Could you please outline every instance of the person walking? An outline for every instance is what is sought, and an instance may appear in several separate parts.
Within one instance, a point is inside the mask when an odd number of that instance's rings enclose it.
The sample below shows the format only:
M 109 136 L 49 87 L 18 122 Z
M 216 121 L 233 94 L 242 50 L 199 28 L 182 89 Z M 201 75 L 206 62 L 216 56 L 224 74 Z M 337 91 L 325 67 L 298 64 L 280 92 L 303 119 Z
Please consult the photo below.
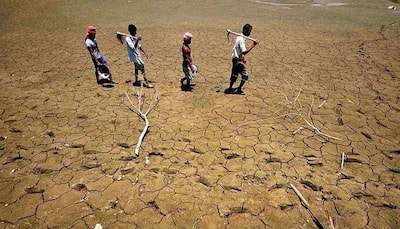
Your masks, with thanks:
M 137 30 L 136 26 L 132 24 L 128 24 L 128 30 L 131 36 L 126 36 L 126 41 L 129 61 L 134 63 L 135 69 L 134 76 L 135 74 L 135 80 L 134 85 L 140 85 L 140 80 L 139 82 L 138 77 L 139 71 L 140 71 L 143 77 L 144 82 L 144 86 L 149 88 L 153 88 L 153 84 L 152 86 L 146 77 L 145 68 L 145 67 L 144 63 L 141 57 L 141 51 L 148 59 L 148 56 L 141 46 L 142 45 L 138 42 L 141 40 L 141 36 L 136 36 Z M 129 80 L 126 82 L 130 82 Z
M 87 29 L 86 34 L 84 38 L 87 49 L 88 50 L 95 68 L 95 74 L 97 83 L 100 84 L 103 82 L 102 79 L 99 78 L 99 74 L 98 69 L 100 65 L 105 65 L 108 69 L 109 67 L 106 58 L 102 55 L 99 49 L 96 38 L 96 27 L 95 27 L 91 25 L 87 27 Z M 112 84 L 116 82 L 112 81 L 111 73 L 109 73 L 109 80 Z
M 242 89 L 244 84 L 247 82 L 249 77 L 246 68 L 246 60 L 245 56 L 259 43 L 257 41 L 253 41 L 252 45 L 246 50 L 245 38 L 242 36 L 237 36 L 234 46 L 232 50 L 232 68 L 229 87 L 227 90 L 228 93 L 233 93 L 245 95 L 245 93 Z M 242 29 L 242 35 L 246 36 L 250 36 L 253 27 L 249 24 L 245 24 Z M 239 85 L 235 92 L 233 88 L 234 83 L 235 83 L 240 73 L 241 77 L 241 80 Z
M 182 69 L 185 75 L 185 77 L 181 78 L 180 83 L 181 81 L 181 87 L 185 86 L 184 85 L 185 79 L 186 81 L 186 86 L 190 88 L 190 82 L 194 80 L 195 75 L 197 71 L 197 67 L 193 64 L 193 61 L 191 53 L 191 48 L 190 46 L 193 35 L 189 32 L 185 32 L 183 36 L 183 44 L 181 49 L 182 51 L 183 62 L 182 63 Z

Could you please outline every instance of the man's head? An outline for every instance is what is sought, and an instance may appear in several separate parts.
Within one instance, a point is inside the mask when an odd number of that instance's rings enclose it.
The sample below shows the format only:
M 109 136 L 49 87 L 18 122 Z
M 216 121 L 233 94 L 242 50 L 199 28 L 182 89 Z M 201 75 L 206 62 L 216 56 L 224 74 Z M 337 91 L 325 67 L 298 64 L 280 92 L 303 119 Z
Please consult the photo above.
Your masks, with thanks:
M 250 36 L 252 29 L 252 25 L 248 24 L 245 24 L 243 27 L 242 31 L 243 35 L 248 36 Z
M 131 24 L 129 24 L 128 29 L 128 30 L 132 36 L 135 36 L 136 34 L 137 29 L 135 25 Z
M 96 34 L 96 27 L 90 25 L 90 26 L 87 27 L 87 36 L 91 39 L 95 38 Z
M 183 36 L 184 43 L 186 44 L 190 44 L 191 42 L 191 40 L 193 36 L 190 32 L 185 32 Z

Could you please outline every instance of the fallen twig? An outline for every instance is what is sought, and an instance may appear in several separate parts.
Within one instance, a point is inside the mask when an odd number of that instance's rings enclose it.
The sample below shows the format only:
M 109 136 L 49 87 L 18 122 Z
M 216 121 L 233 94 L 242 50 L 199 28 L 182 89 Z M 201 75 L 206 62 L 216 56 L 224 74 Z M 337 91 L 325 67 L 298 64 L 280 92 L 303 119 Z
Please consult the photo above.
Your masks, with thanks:
M 330 135 L 328 135 L 322 132 L 311 123 L 309 122 L 305 119 L 304 120 L 307 124 L 308 125 L 318 134 L 322 136 L 323 136 L 334 139 L 338 140 L 342 140 L 341 139 Z
M 317 107 L 320 108 L 326 103 L 326 100 L 325 100 Z
M 329 135 L 324 133 L 317 128 L 314 123 L 312 117 L 312 111 L 314 100 L 312 97 L 312 101 L 306 118 L 301 112 L 301 104 L 298 100 L 305 84 L 305 78 L 294 69 L 291 67 L 283 63 L 276 61 L 275 62 L 289 69 L 295 73 L 302 81 L 300 89 L 297 91 L 295 96 L 292 101 L 290 101 L 287 95 L 282 92 L 281 92 L 283 95 L 288 105 L 292 106 L 288 108 L 290 109 L 294 109 L 297 113 L 292 112 L 283 116 L 286 116 L 291 115 L 300 116 L 308 126 L 312 128 L 313 131 L 317 134 L 324 137 L 338 140 L 342 140 L 340 138 Z M 289 86 L 290 90 L 294 91 L 294 89 L 291 85 L 287 80 L 285 80 L 286 82 Z M 317 107 L 321 108 L 326 102 L 326 100 L 325 100 Z M 293 135 L 299 132 L 300 130 L 293 132 Z
M 306 209 L 319 229 L 323 229 L 324 228 L 318 219 L 313 213 L 308 202 L 303 196 L 297 189 L 293 184 L 290 184 L 291 187 L 294 191 L 301 201 L 302 204 Z
M 292 133 L 294 135 L 300 132 L 303 128 L 304 127 L 300 127 Z
M 129 96 L 126 92 L 124 92 L 128 99 L 131 105 L 135 110 L 135 113 L 137 113 L 141 119 L 145 120 L 145 126 L 143 129 L 136 145 L 135 152 L 136 155 L 139 155 L 139 151 L 144 138 L 149 130 L 150 125 L 147 115 L 158 105 L 159 99 L 158 94 L 156 89 L 154 87 L 155 93 L 155 95 L 149 105 L 146 111 L 143 114 L 142 110 L 144 106 L 144 100 L 142 95 L 143 83 L 142 83 L 139 91 L 137 94 L 138 106 L 135 106 Z
M 308 125 L 318 134 L 322 136 L 323 136 L 334 139 L 338 140 L 342 140 L 341 139 L 330 135 L 328 135 L 324 133 L 317 128 L 315 126 L 312 120 L 312 116 L 311 116 L 313 104 L 314 103 L 314 99 L 312 96 L 312 100 L 309 111 L 308 116 L 310 120 L 311 121 L 305 120 L 307 119 L 303 118 L 304 120 L 307 124 Z
M 331 229 L 336 229 L 335 223 L 332 217 L 330 216 L 328 216 L 329 226 Z
M 308 202 L 303 196 L 297 189 L 293 184 L 290 184 L 291 188 L 293 189 L 296 194 L 300 199 L 305 206 L 305 207 L 309 208 L 310 206 Z
M 341 163 L 340 169 L 341 167 L 341 170 L 344 166 L 345 157 L 346 157 L 344 152 L 342 152 Z

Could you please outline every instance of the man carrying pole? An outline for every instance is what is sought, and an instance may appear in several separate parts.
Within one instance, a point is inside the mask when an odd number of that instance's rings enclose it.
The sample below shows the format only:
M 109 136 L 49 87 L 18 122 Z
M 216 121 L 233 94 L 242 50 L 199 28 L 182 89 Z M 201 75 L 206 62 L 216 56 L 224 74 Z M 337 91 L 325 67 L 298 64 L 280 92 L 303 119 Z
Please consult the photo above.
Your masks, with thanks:
M 139 42 L 141 40 L 141 36 L 136 36 L 137 29 L 135 25 L 131 24 L 128 27 L 128 28 L 130 35 L 126 37 L 126 41 L 129 60 L 129 61 L 134 63 L 135 67 L 135 73 L 134 71 L 135 79 L 134 85 L 136 85 L 140 83 L 138 79 L 139 70 L 142 73 L 144 81 L 144 86 L 149 88 L 153 88 L 153 87 L 150 83 L 146 77 L 145 68 L 145 66 L 140 53 L 141 51 L 147 58 L 147 55 L 141 46 Z M 121 39 L 120 38 L 117 32 L 117 38 Z
M 237 35 L 236 41 L 234 46 L 232 50 L 232 69 L 229 88 L 227 89 L 226 93 L 230 94 L 233 93 L 244 95 L 246 94 L 242 89 L 243 86 L 248 79 L 248 76 L 246 68 L 246 62 L 245 55 L 249 53 L 258 43 L 258 41 L 250 38 L 250 35 L 253 27 L 249 24 L 245 24 L 242 29 L 242 33 L 240 34 L 235 33 L 228 30 L 228 33 L 231 33 Z M 237 79 L 239 74 L 241 75 L 241 80 L 239 86 L 236 91 L 232 88 Z M 246 50 L 245 39 L 249 39 L 253 41 L 252 45 Z

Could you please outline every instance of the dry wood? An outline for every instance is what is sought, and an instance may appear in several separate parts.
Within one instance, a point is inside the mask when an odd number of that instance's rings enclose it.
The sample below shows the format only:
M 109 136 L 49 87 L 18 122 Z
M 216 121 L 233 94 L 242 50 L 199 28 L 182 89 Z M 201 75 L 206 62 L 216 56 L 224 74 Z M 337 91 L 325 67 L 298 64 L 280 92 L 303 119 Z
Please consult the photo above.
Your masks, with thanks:
M 146 111 L 147 112 L 142 111 L 144 106 L 143 91 L 143 82 L 141 82 L 141 86 L 139 90 L 136 94 L 136 95 L 138 102 L 138 106 L 135 106 L 129 96 L 128 93 L 124 92 L 128 99 L 131 105 L 134 109 L 133 111 L 139 115 L 139 117 L 145 121 L 145 126 L 143 129 L 136 145 L 135 152 L 136 155 L 139 155 L 139 151 L 142 143 L 145 137 L 149 130 L 150 125 L 147 115 L 158 105 L 159 99 L 159 97 L 156 89 L 154 87 L 155 94 Z
M 294 109 L 295 111 L 281 116 L 285 117 L 290 116 L 297 116 L 307 124 L 316 134 L 324 137 L 333 139 L 337 140 L 341 140 L 340 138 L 323 133 L 323 132 L 316 127 L 313 121 L 312 115 L 312 111 L 314 100 L 312 96 L 312 101 L 309 107 L 309 110 L 306 118 L 301 112 L 302 107 L 300 102 L 298 100 L 300 96 L 306 81 L 304 77 L 291 67 L 285 64 L 278 61 L 273 61 L 289 69 L 295 73 L 302 81 L 302 83 L 300 87 L 292 101 L 291 102 L 289 98 L 285 93 L 281 92 L 285 98 L 286 101 L 289 109 Z M 290 82 L 286 80 L 286 82 L 288 85 L 291 91 L 295 91 Z M 318 107 L 322 107 L 326 102 L 326 100 L 324 100 Z M 297 133 L 298 133 L 299 129 L 292 133 L 293 135 Z
M 305 206 L 305 207 L 309 208 L 310 206 L 308 202 L 303 196 L 297 189 L 293 184 L 290 184 L 291 188 L 293 189 L 297 196 L 298 196 Z
M 294 135 L 300 132 L 303 128 L 304 127 L 299 127 L 298 129 L 293 132 L 293 136 Z
M 340 169 L 341 167 L 341 170 L 344 166 L 345 157 L 346 157 L 344 152 L 342 152 L 341 163 Z
M 319 229 L 323 229 L 324 228 L 318 219 L 313 213 L 308 202 L 303 196 L 297 189 L 293 184 L 290 184 L 291 188 L 293 189 L 295 193 L 299 198 L 301 200 L 302 204 L 306 209 Z
M 237 36 L 240 36 L 246 39 L 248 39 L 255 42 L 259 42 L 257 40 L 252 38 L 239 33 L 234 32 L 229 29 L 227 29 L 227 34 L 229 38 L 229 34 L 233 34 Z
M 133 38 L 137 38 L 133 36 L 132 35 L 120 32 L 116 32 L 117 34 L 118 35 L 125 36 Z
M 309 111 L 308 116 L 310 120 L 311 121 L 305 120 L 307 119 L 303 118 L 304 120 L 307 124 L 308 125 L 319 135 L 330 138 L 338 140 L 342 140 L 341 139 L 330 135 L 328 135 L 324 133 L 317 128 L 315 126 L 312 120 L 312 116 L 311 116 L 313 104 L 314 103 L 314 99 L 312 96 L 312 100 Z
M 317 107 L 320 108 L 326 103 L 326 100 L 325 100 Z
M 330 216 L 328 216 L 329 226 L 331 229 L 336 229 L 335 223 L 332 217 Z

